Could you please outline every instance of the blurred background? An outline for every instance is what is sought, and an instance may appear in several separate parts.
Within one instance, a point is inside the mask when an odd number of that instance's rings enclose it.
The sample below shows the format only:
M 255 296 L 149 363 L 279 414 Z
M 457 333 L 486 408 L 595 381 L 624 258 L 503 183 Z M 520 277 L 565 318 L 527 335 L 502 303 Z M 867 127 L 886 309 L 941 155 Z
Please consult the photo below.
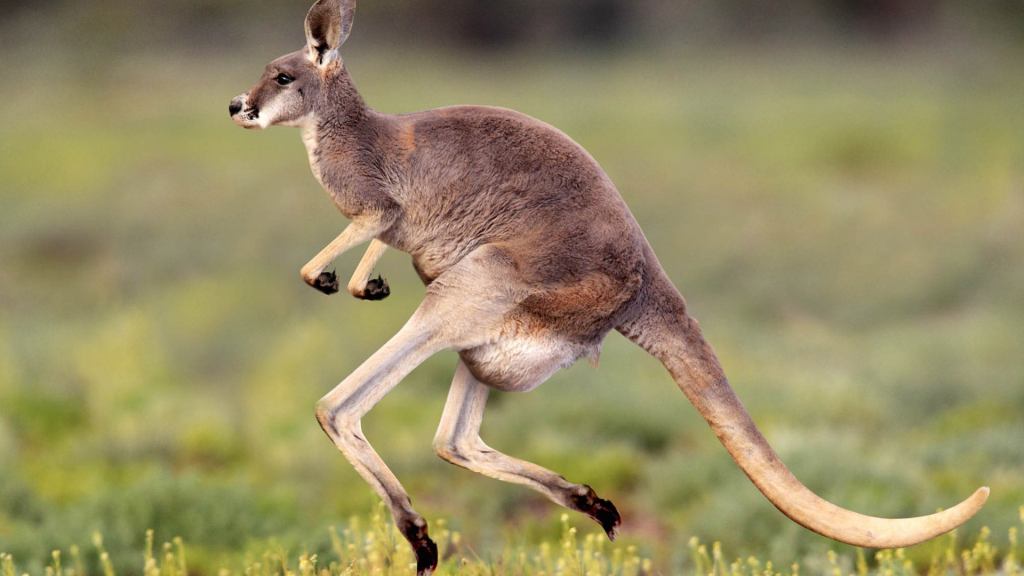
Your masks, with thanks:
M 553 123 L 588 148 L 608 171 L 706 330 L 739 394 L 788 465 L 810 488 L 844 506 L 882 516 L 916 515 L 954 504 L 981 484 L 993 487 L 992 499 L 967 532 L 986 524 L 1004 534 L 1024 492 L 1024 2 L 936 0 L 363 0 L 344 58 L 368 103 L 393 114 L 463 102 L 512 107 Z M 326 526 L 374 509 L 376 498 L 320 431 L 312 415 L 313 404 L 398 329 L 424 294 L 405 254 L 389 253 L 378 268 L 391 282 L 393 296 L 380 304 L 319 295 L 300 282 L 297 269 L 346 225 L 312 177 L 297 131 L 245 132 L 228 121 L 227 102 L 254 82 L 266 61 L 301 46 L 307 1 L 0 1 L 0 59 L 4 64 L 0 127 L 0 547 L 37 569 L 52 549 L 87 542 L 99 530 L 116 560 L 134 565 L 147 528 L 189 541 L 193 570 L 207 575 L 270 542 L 295 550 L 327 547 Z M 489 444 L 594 486 L 624 513 L 623 535 L 669 573 L 684 565 L 690 536 L 722 541 L 732 552 L 795 560 L 833 545 L 791 523 L 758 495 L 656 361 L 612 333 L 597 371 L 583 362 L 528 395 L 494 394 L 483 428 Z M 457 358 L 446 352 L 420 367 L 365 420 L 363 428 L 429 519 L 446 518 L 477 554 L 558 534 L 560 510 L 532 492 L 480 477 L 437 460 L 429 447 Z M 360 257 L 356 250 L 337 263 L 344 277 Z

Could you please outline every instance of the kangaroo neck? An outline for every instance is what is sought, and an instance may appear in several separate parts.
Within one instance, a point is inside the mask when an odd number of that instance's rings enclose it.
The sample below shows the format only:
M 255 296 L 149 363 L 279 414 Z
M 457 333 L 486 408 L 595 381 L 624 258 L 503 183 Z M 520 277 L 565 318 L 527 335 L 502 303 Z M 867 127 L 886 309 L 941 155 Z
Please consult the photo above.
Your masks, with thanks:
M 347 71 L 342 67 L 336 71 L 328 73 L 321 91 L 320 100 L 314 111 L 312 121 L 307 123 L 306 131 L 313 130 L 321 146 L 330 144 L 332 140 L 341 140 L 344 145 L 363 141 L 366 134 L 375 132 L 375 124 L 379 123 L 378 114 L 368 107 L 352 81 Z
M 349 123 L 356 122 L 364 118 L 371 112 L 355 85 L 347 69 L 341 64 L 337 64 L 338 68 L 326 72 L 321 91 L 321 108 L 325 117 L 340 123 Z
M 347 72 L 339 65 L 339 70 L 327 72 L 319 100 L 315 107 L 302 124 L 302 139 L 307 151 L 311 169 L 318 180 L 325 188 L 324 171 L 327 166 L 321 159 L 327 154 L 337 162 L 337 154 L 331 153 L 364 140 L 362 136 L 367 130 L 367 124 L 371 111 L 357 90 Z
M 380 184 L 384 179 L 382 168 L 386 162 L 383 156 L 385 148 L 384 143 L 390 133 L 389 129 L 390 117 L 378 113 L 367 106 L 345 70 L 341 69 L 326 78 L 319 103 L 302 125 L 302 139 L 307 151 L 312 172 L 319 182 L 331 196 L 338 208 L 348 217 L 354 217 L 363 211 L 371 196 L 378 196 Z

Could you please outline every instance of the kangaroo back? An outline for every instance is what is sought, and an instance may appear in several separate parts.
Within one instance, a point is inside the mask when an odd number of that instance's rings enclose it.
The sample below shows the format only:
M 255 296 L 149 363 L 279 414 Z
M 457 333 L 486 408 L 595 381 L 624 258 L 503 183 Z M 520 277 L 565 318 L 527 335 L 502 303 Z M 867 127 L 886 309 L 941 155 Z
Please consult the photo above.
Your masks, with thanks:
M 762 493 L 783 513 L 806 528 L 839 541 L 863 547 L 888 548 L 909 546 L 950 531 L 965 522 L 981 508 L 988 496 L 988 488 L 981 488 L 965 501 L 941 513 L 906 519 L 886 519 L 867 516 L 841 508 L 822 499 L 809 490 L 788 470 L 762 435 L 732 389 L 712 349 L 703 337 L 698 322 L 688 315 L 685 301 L 663 270 L 648 245 L 646 282 L 638 297 L 633 318 L 617 328 L 629 339 L 660 360 L 736 462 Z

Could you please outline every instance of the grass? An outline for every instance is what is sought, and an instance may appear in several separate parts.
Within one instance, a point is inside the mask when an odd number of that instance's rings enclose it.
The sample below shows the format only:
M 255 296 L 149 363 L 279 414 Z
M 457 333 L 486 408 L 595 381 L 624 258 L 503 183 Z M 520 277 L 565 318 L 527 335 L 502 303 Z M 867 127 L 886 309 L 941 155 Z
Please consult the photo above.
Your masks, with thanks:
M 830 549 L 823 558 L 811 559 L 810 571 L 798 562 L 783 564 L 751 556 L 730 560 L 718 541 L 709 547 L 694 536 L 688 543 L 691 565 L 677 573 L 705 576 L 798 576 L 802 573 L 860 576 L 985 576 L 989 575 L 1016 576 L 1022 573 L 1017 526 L 1008 529 L 1006 545 L 993 543 L 989 529 L 983 528 L 972 542 L 962 542 L 955 532 L 924 546 L 930 556 L 926 565 L 916 564 L 903 549 L 877 551 L 871 554 L 859 549 L 854 556 L 841 556 Z M 508 547 L 496 558 L 482 558 L 464 546 L 460 533 L 449 530 L 443 521 L 434 523 L 441 561 L 437 574 L 494 576 L 515 575 L 546 576 L 636 576 L 656 573 L 651 560 L 639 556 L 636 546 L 608 544 L 604 534 L 594 531 L 581 536 L 566 514 L 561 515 L 561 538 L 528 546 Z M 380 576 L 409 574 L 415 571 L 415 558 L 381 506 L 376 514 L 368 518 L 353 517 L 343 529 L 329 528 L 330 551 L 297 553 L 277 546 L 248 553 L 243 565 L 219 568 L 218 576 Z M 94 549 L 86 555 L 75 545 L 66 554 L 59 550 L 52 551 L 50 564 L 44 568 L 45 576 L 85 576 L 94 573 L 110 576 L 117 574 L 100 533 L 93 536 Z M 190 574 L 185 543 L 179 536 L 157 547 L 153 530 L 148 530 L 139 568 L 131 571 L 146 576 L 186 576 Z M 13 557 L 0 553 L 0 576 L 20 576 Z M 1024 524 L 1024 507 L 1020 508 L 1020 520 Z
M 607 169 L 704 327 L 742 400 L 794 473 L 825 498 L 882 517 L 916 515 L 951 505 L 980 485 L 992 486 L 991 502 L 962 534 L 1007 534 L 1024 499 L 1024 363 L 1024 110 L 1019 48 L 860 50 L 817 46 L 607 55 L 522 54 L 498 58 L 376 50 L 355 40 L 345 57 L 369 103 L 391 113 L 462 102 L 515 107 L 553 123 L 584 144 Z M 146 527 L 189 542 L 189 573 L 214 574 L 224 565 L 241 572 L 271 545 L 330 558 L 330 538 L 320 528 L 371 508 L 376 498 L 321 434 L 311 414 L 314 403 L 402 325 L 423 294 L 405 255 L 387 253 L 380 267 L 394 290 L 390 300 L 372 304 L 314 294 L 298 280 L 297 269 L 344 225 L 312 178 L 295 131 L 243 132 L 229 123 L 225 107 L 281 49 L 260 45 L 240 55 L 188 56 L 171 52 L 113 55 L 68 49 L 68 59 L 44 58 L 31 48 L 9 56 L 22 64 L 0 111 L 0 544 L 30 573 L 43 575 L 51 554 L 98 530 L 117 573 L 136 573 Z M 792 524 L 756 493 L 655 361 L 612 334 L 597 369 L 576 365 L 529 395 L 494 394 L 483 426 L 487 443 L 592 485 L 624 512 L 623 542 L 663 574 L 690 570 L 689 536 L 697 533 L 737 555 L 798 561 L 807 573 L 825 573 L 832 544 Z M 532 559 L 545 541 L 560 556 L 561 511 L 533 492 L 472 475 L 439 461 L 429 448 L 456 358 L 443 353 L 414 372 L 364 421 L 364 430 L 428 518 L 447 517 L 465 549 L 491 559 L 521 547 Z M 928 547 L 904 552 L 917 567 L 930 565 Z M 339 260 L 338 271 L 353 269 L 358 253 Z M 855 550 L 836 546 L 838 558 L 855 558 Z

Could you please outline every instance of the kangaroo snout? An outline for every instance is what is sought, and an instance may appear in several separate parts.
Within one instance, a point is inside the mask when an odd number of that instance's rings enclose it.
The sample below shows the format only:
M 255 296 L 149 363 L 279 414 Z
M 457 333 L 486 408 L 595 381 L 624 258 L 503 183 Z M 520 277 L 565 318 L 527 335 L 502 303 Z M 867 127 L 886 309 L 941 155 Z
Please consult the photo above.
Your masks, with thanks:
M 249 93 L 244 93 L 232 99 L 229 105 L 229 113 L 231 118 L 237 125 L 247 129 L 260 128 L 262 127 L 259 121 L 260 117 L 260 111 L 258 107 L 252 105 L 249 100 Z

